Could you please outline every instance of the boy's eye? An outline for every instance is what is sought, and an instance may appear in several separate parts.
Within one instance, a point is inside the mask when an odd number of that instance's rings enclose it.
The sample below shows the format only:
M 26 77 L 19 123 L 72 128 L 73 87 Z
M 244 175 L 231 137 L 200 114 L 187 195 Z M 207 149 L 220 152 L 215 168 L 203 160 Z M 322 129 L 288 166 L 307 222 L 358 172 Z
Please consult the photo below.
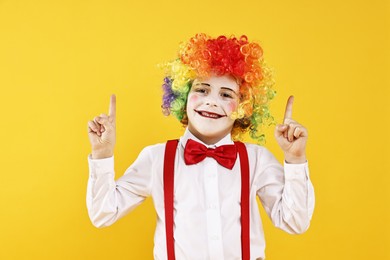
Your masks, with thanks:
M 195 92 L 202 93 L 206 93 L 206 89 L 202 88 L 197 88 L 196 90 L 195 88 Z
M 222 93 L 222 95 L 221 93 L 222 97 L 227 98 L 233 98 L 233 96 L 229 93 Z

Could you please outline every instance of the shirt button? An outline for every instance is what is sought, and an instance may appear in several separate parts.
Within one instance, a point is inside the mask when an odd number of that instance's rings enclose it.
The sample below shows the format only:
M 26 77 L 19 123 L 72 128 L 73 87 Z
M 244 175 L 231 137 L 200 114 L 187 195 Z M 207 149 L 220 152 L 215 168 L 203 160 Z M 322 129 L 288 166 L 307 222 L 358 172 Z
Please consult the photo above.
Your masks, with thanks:
M 212 238 L 210 239 L 215 240 L 219 240 L 219 237 L 216 235 L 214 235 L 210 237 Z

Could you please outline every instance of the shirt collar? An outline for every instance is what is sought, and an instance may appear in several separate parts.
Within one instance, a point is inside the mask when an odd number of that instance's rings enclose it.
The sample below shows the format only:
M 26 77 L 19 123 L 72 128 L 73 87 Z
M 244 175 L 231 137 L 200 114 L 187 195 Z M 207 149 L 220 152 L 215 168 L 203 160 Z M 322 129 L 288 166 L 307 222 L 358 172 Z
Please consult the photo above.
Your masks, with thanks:
M 231 134 L 230 133 L 228 134 L 219 141 L 216 143 L 212 145 L 208 145 L 203 142 L 196 137 L 189 131 L 188 127 L 187 127 L 183 135 L 180 139 L 180 142 L 183 147 L 184 148 L 189 138 L 204 145 L 208 148 L 214 148 L 218 147 L 222 145 L 227 145 L 232 144 L 234 143 L 231 138 Z

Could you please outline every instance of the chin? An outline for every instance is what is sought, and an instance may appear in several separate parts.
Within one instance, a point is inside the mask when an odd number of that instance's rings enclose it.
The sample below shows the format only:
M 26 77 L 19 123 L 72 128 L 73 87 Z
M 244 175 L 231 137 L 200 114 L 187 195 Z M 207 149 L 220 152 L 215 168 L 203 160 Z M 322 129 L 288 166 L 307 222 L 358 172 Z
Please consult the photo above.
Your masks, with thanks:
M 231 132 L 231 128 L 225 128 L 219 129 L 212 125 L 204 125 L 196 127 L 193 127 L 195 126 L 189 124 L 189 131 L 202 141 L 209 144 L 217 142 L 223 138 Z

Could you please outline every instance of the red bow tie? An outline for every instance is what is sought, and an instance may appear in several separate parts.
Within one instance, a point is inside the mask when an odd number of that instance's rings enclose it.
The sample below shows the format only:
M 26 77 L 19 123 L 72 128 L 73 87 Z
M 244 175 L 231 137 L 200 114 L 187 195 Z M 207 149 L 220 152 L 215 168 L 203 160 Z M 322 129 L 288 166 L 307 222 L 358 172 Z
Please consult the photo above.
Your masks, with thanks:
M 223 145 L 216 148 L 215 149 L 209 148 L 189 138 L 185 146 L 184 155 L 185 163 L 188 165 L 195 164 L 205 159 L 205 157 L 211 157 L 215 159 L 219 164 L 229 169 L 232 169 L 235 163 L 237 156 L 237 151 L 235 145 Z

